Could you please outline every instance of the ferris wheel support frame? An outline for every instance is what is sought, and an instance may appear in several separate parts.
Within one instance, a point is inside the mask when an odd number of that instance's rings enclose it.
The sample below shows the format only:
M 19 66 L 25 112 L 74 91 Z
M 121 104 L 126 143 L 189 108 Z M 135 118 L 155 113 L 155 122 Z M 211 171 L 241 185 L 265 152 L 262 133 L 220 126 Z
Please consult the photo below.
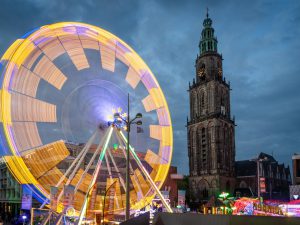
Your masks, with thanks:
M 88 164 L 86 167 L 84 172 L 77 183 L 75 187 L 74 193 L 76 193 L 82 181 L 85 177 L 87 173 L 90 168 L 96 157 L 99 153 L 101 149 L 101 146 L 102 148 L 105 140 L 105 139 L 109 132 L 108 133 L 108 129 L 107 131 L 104 136 L 104 137 L 99 143 L 96 150 L 93 155 Z
M 166 201 L 158 188 L 147 171 L 142 164 L 140 160 L 137 156 L 133 148 L 132 148 L 130 144 L 129 147 L 130 151 L 142 172 L 149 182 L 152 187 L 158 195 L 163 204 L 166 208 L 168 212 L 173 213 L 173 211 L 169 205 Z M 121 137 L 124 141 L 126 144 L 127 142 L 126 138 L 122 132 L 118 130 L 118 133 L 120 133 Z
M 80 212 L 79 219 L 76 224 L 77 225 L 81 225 L 84 215 L 85 215 L 89 196 L 91 191 L 94 186 L 99 173 L 101 167 L 102 161 L 106 154 L 108 144 L 110 140 L 113 131 L 116 131 L 118 137 L 125 143 L 127 143 L 127 141 L 124 135 L 119 129 L 115 129 L 114 127 L 110 126 L 108 135 L 106 138 L 104 147 L 103 147 L 95 170 L 93 176 L 93 178 L 90 183 L 88 190 L 85 197 L 83 205 Z M 129 146 L 130 152 L 134 159 L 144 175 L 147 179 L 151 186 L 154 190 L 166 208 L 168 212 L 173 213 L 173 211 L 164 198 L 156 185 L 147 171 L 142 164 L 140 160 L 137 156 L 134 150 L 130 144 Z
M 56 185 L 56 187 L 60 186 L 61 184 L 68 175 L 72 169 L 75 165 L 77 163 L 77 165 L 76 166 L 79 165 L 80 165 L 83 159 L 90 147 L 93 142 L 94 138 L 95 139 L 97 132 L 94 132 L 94 133 L 91 137 L 86 144 L 83 149 L 72 163 L 70 167 L 68 169 L 64 175 L 59 181 Z M 79 159 L 79 163 L 76 162 L 78 162 L 78 161 Z M 75 168 L 75 170 L 73 172 L 76 170 L 76 167 Z
M 59 187 L 61 184 L 71 171 L 73 169 L 72 173 L 68 178 L 66 185 L 68 185 L 74 177 L 76 172 L 77 171 L 85 156 L 93 142 L 96 136 L 97 132 L 97 130 L 90 138 L 86 144 L 83 149 L 78 155 L 72 163 L 68 169 L 55 186 L 55 187 Z M 40 209 L 44 208 L 44 207 L 49 201 L 47 198 L 42 204 L 40 207 Z M 63 189 L 59 194 L 57 199 L 58 203 L 61 197 L 62 197 L 63 191 Z M 75 169 L 72 168 L 75 166 Z
M 129 163 L 131 173 L 133 174 L 135 181 L 138 187 L 139 191 L 142 196 L 143 197 L 144 197 L 144 193 L 143 195 L 142 189 L 138 180 L 136 173 L 134 173 L 133 169 L 131 164 Z M 117 133 L 118 135 L 116 136 L 118 140 L 118 142 L 122 145 L 124 144 L 125 147 L 126 143 L 123 143 L 122 139 L 118 133 Z M 127 158 L 125 149 L 124 147 L 120 148 L 122 149 L 123 154 L 126 160 L 126 158 Z M 124 189 L 126 192 L 126 189 L 124 185 Z M 115 128 L 114 128 L 115 130 L 117 129 Z
M 76 224 L 77 225 L 81 225 L 82 223 L 83 217 L 86 211 L 88 201 L 88 197 L 93 188 L 97 178 L 100 171 L 101 166 L 107 147 L 112 135 L 113 129 L 112 127 L 109 127 L 109 130 L 108 135 L 106 139 L 98 160 L 96 168 L 93 174 L 92 179 L 91 181 L 85 197 L 84 200 L 83 205 L 80 211 L 79 218 L 79 219 Z
M 124 180 L 120 174 L 120 170 L 119 170 L 113 157 L 111 153 L 110 149 L 107 150 L 110 158 L 114 166 L 115 170 L 116 170 L 122 186 L 124 190 L 126 190 L 125 187 L 125 185 Z

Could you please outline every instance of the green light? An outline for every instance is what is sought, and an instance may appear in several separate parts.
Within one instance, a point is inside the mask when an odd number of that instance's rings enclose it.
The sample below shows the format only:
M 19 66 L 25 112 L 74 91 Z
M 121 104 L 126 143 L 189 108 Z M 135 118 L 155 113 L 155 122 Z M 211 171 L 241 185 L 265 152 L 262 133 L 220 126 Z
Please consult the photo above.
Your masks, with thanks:
M 87 196 L 84 200 L 83 206 L 79 216 L 79 219 L 77 224 L 80 225 L 81 225 L 83 219 L 84 213 L 85 212 L 86 212 L 87 205 L 88 201 L 87 202 L 91 189 L 92 191 L 91 186 L 92 188 L 91 183 L 89 189 L 89 190 L 86 196 Z M 107 137 L 104 145 L 99 158 L 100 166 L 101 164 L 101 163 L 105 155 L 106 150 L 110 140 L 113 130 L 113 129 L 114 128 L 110 127 L 109 133 Z M 92 180 L 92 183 L 96 182 L 94 181 L 96 180 Z
M 107 138 L 103 148 L 100 155 L 100 161 L 102 161 L 105 155 L 106 150 L 110 139 L 112 134 L 113 129 L 114 128 L 110 127 L 110 132 L 109 130 L 108 138 Z
M 222 192 L 219 196 L 220 198 L 224 198 L 225 199 L 229 194 L 230 193 Z
M 117 150 L 119 146 L 116 142 L 115 144 L 113 144 L 114 151 L 115 150 Z

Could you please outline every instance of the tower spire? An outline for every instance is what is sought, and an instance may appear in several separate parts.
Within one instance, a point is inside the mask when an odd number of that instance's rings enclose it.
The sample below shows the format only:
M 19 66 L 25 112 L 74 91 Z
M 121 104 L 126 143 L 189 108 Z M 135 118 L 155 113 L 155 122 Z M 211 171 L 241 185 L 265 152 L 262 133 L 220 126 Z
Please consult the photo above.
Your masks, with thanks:
M 201 55 L 207 52 L 217 52 L 217 40 L 215 36 L 214 35 L 214 30 L 212 26 L 212 21 L 210 17 L 209 19 L 209 10 L 210 9 L 206 8 L 206 17 L 203 22 L 203 29 L 201 33 L 201 39 L 199 45 L 200 51 L 200 55 Z

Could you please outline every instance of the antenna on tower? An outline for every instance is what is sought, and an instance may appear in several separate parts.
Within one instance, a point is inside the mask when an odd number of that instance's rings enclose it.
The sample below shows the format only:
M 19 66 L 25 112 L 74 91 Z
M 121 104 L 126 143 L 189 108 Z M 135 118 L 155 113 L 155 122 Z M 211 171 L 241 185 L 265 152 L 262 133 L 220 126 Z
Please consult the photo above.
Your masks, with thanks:
M 209 12 L 209 8 L 207 6 L 207 11 L 206 15 L 207 19 L 209 17 L 209 13 L 207 12 Z

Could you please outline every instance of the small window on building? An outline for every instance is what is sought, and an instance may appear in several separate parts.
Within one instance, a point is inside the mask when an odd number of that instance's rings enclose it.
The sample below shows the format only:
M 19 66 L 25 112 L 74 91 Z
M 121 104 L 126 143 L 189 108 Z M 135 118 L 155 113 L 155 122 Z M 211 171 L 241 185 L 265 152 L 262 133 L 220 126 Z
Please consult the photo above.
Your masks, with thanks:
M 208 190 L 205 188 L 202 192 L 204 198 L 207 198 L 208 196 Z
M 222 115 L 226 115 L 226 113 L 225 106 L 221 105 L 221 113 Z

